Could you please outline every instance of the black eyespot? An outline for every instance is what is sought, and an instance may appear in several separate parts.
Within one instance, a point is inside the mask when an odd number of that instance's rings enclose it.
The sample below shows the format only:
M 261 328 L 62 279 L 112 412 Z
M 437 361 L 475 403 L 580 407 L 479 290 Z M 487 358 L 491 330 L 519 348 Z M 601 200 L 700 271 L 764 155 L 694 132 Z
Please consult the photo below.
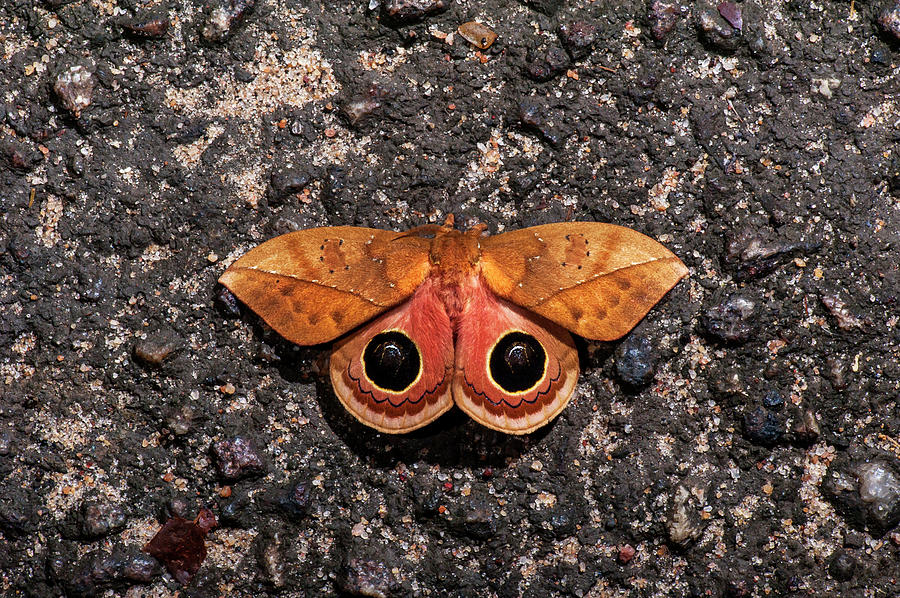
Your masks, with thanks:
M 365 349 L 363 355 L 365 375 L 377 386 L 383 389 L 397 392 L 407 388 L 418 376 L 421 366 L 419 352 L 411 339 L 398 331 L 389 331 L 378 334 L 370 340 Z
M 531 388 L 544 376 L 545 352 L 542 346 L 535 337 L 521 332 L 512 332 L 505 335 L 494 347 L 491 353 L 489 363 L 490 374 L 496 383 L 504 390 L 508 392 L 520 392 Z

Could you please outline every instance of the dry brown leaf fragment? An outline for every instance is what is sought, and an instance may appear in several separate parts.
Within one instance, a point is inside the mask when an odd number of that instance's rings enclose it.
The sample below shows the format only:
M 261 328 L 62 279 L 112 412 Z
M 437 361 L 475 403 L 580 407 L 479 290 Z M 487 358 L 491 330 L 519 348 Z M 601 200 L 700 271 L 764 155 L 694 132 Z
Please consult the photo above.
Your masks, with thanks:
M 482 50 L 488 49 L 496 40 L 498 36 L 492 29 L 485 25 L 474 21 L 470 21 L 462 24 L 458 28 L 458 33 L 469 42 Z

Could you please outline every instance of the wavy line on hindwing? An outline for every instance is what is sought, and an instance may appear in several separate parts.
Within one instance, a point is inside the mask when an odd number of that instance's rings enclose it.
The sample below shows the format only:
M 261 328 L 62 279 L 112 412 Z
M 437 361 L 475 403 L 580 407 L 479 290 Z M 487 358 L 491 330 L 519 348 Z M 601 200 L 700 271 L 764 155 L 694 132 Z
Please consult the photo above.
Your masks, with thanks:
M 467 386 L 479 397 L 495 406 L 499 406 L 502 402 L 513 409 L 517 409 L 521 404 L 521 402 L 532 404 L 536 403 L 539 399 L 548 394 L 553 390 L 553 386 L 562 376 L 563 371 L 561 366 L 557 360 L 557 365 L 558 371 L 555 377 L 548 378 L 549 382 L 547 389 L 543 391 L 538 391 L 534 398 L 530 400 L 523 398 L 518 405 L 513 405 L 504 397 L 497 401 L 492 400 L 488 395 L 478 390 L 468 379 L 467 375 L 464 372 L 464 380 Z
M 390 401 L 390 396 L 380 400 L 376 397 L 372 391 L 363 389 L 361 383 L 362 377 L 354 377 L 350 371 L 352 361 L 347 364 L 346 373 L 349 379 L 356 383 L 359 393 L 363 395 L 368 395 L 373 402 L 379 405 L 387 401 L 393 407 L 399 407 L 408 402 L 416 406 L 427 395 L 434 395 L 443 386 L 446 379 L 446 370 L 444 376 L 440 379 L 432 389 L 424 391 L 417 399 L 411 400 L 408 396 L 402 400 L 399 404 L 395 404 Z

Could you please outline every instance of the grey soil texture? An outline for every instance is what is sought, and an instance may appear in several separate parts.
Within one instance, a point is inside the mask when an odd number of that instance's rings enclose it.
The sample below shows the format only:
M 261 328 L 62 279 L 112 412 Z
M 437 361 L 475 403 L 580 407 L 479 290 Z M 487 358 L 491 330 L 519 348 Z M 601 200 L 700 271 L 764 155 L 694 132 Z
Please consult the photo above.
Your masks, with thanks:
M 0 593 L 6 596 L 752 596 L 900 596 L 900 253 L 900 25 L 900 7 L 890 2 L 777 0 L 715 3 L 561 0 L 332 2 L 279 0 L 3 0 L 0 14 Z M 692 271 L 624 341 L 579 343 L 582 372 L 574 400 L 554 423 L 524 438 L 491 432 L 454 410 L 422 430 L 399 438 L 373 432 L 342 411 L 324 375 L 328 347 L 298 348 L 282 340 L 215 283 L 223 269 L 246 250 L 275 235 L 304 227 L 343 224 L 399 229 L 441 221 L 452 212 L 462 226 L 484 221 L 493 232 L 564 220 L 596 220 L 629 226 L 656 238 L 680 256 Z M 208 506 L 220 524 L 206 538 L 207 557 L 186 586 L 141 549 L 173 515 L 191 519 Z M 491 47 L 479 50 L 455 30 L 475 20 L 499 34 Z

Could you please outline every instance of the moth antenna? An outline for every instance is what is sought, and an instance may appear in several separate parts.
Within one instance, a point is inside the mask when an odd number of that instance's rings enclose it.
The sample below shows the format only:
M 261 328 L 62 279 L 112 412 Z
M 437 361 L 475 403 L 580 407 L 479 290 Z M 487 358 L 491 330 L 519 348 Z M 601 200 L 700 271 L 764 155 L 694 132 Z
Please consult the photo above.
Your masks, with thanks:
M 455 227 L 455 217 L 453 213 L 449 213 L 446 217 L 444 222 L 443 227 L 447 229 L 451 229 Z

